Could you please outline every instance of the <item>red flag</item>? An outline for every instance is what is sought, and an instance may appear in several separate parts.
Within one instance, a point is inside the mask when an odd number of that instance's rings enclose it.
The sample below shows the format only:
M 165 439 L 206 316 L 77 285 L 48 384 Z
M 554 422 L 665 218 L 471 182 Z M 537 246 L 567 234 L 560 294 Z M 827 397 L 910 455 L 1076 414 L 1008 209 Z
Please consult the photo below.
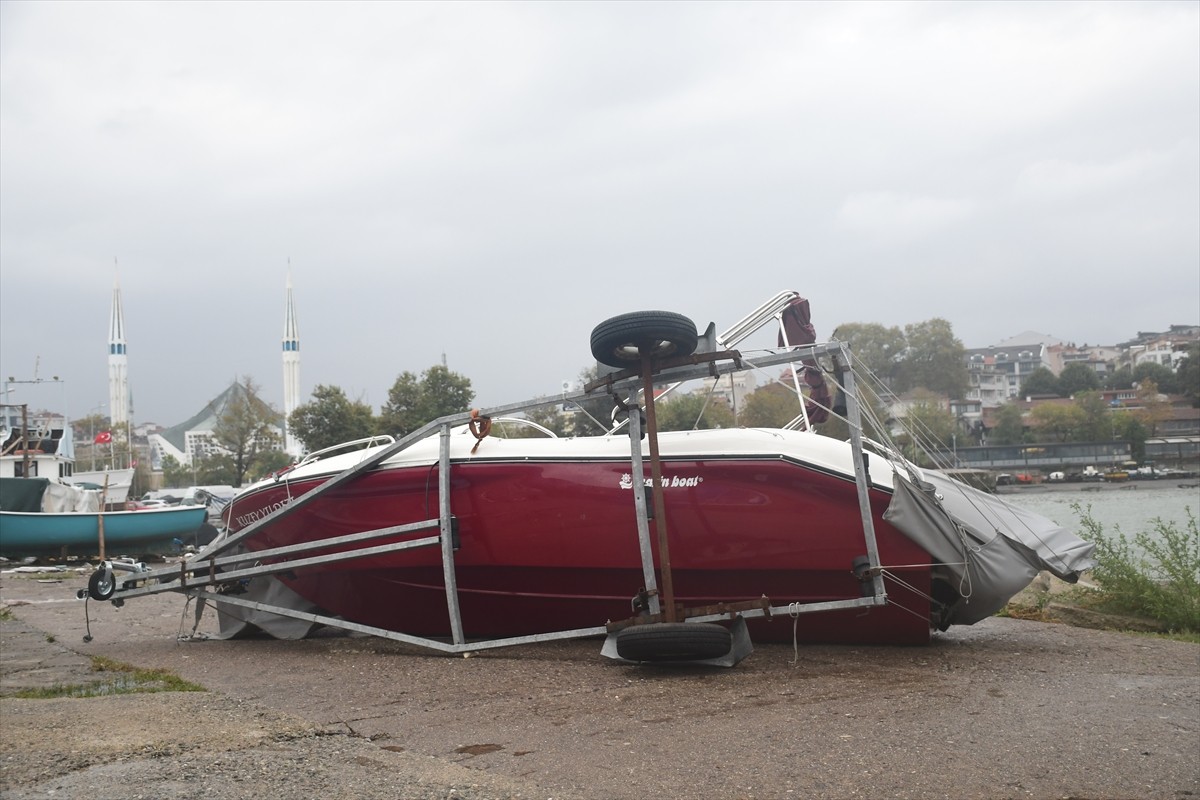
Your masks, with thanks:
M 112 434 L 107 430 L 96 435 L 94 441 L 95 444 L 107 444 L 112 442 Z

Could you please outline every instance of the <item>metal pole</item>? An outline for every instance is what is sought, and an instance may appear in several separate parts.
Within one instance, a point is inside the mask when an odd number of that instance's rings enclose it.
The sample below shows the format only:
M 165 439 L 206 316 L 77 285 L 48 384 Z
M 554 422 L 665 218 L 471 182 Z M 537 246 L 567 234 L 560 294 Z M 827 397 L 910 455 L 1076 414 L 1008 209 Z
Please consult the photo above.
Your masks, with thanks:
M 439 520 L 445 589 L 452 636 L 454 644 L 461 644 L 465 641 L 458 599 L 453 546 L 453 529 L 450 505 L 450 424 L 442 424 L 440 431 L 440 450 L 438 474 L 439 494 Z
M 642 563 L 644 586 L 649 596 L 649 612 L 654 615 L 660 614 L 661 606 L 654 567 L 646 504 L 644 468 L 641 445 L 641 414 L 636 401 L 636 393 L 633 394 L 628 405 L 629 438 L 631 442 L 633 491 L 640 553 Z
M 654 387 L 652 361 L 648 354 L 641 361 L 644 396 L 647 420 L 647 434 L 651 467 L 652 491 L 655 513 L 655 525 L 659 547 L 660 568 L 662 579 L 662 595 L 664 608 L 664 618 L 666 622 L 676 622 L 676 614 L 662 482 L 661 465 L 657 435 L 658 431 L 654 403 Z

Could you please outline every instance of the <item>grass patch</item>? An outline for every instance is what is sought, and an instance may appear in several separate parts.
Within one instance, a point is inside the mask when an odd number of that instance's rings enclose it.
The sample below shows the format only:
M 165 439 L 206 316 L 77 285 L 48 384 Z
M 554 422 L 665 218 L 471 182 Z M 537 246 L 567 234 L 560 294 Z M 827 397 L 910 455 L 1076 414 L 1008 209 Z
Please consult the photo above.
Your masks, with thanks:
M 1153 533 L 1137 532 L 1131 540 L 1116 526 L 1112 535 L 1106 533 L 1101 524 L 1092 517 L 1090 507 L 1085 510 L 1076 503 L 1072 506 L 1087 533 L 1082 537 L 1096 543 L 1094 577 L 1102 590 L 1090 598 L 1096 610 L 1146 617 L 1159 621 L 1171 632 L 1185 634 L 1200 634 L 1200 537 L 1196 517 L 1188 507 L 1188 521 L 1182 531 L 1175 523 L 1156 518 L 1151 521 Z
M 0 621 L 11 621 L 15 618 L 10 608 L 6 606 L 0 608 Z
M 101 656 L 91 656 L 91 668 L 94 673 L 101 673 L 105 676 L 98 680 L 78 684 L 60 685 L 36 689 L 26 689 L 13 693 L 11 697 L 26 699 L 48 699 L 64 697 L 91 697 L 123 694 L 165 692 L 169 691 L 186 692 L 204 692 L 205 688 L 185 680 L 168 670 L 139 668 Z

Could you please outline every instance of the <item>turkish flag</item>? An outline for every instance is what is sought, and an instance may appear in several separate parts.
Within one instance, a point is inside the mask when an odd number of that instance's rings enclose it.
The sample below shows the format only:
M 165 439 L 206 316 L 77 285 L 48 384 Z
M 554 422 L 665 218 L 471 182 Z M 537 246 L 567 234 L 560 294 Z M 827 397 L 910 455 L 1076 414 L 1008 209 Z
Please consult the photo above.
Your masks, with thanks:
M 94 441 L 95 444 L 107 444 L 112 442 L 112 434 L 107 430 L 96 435 Z

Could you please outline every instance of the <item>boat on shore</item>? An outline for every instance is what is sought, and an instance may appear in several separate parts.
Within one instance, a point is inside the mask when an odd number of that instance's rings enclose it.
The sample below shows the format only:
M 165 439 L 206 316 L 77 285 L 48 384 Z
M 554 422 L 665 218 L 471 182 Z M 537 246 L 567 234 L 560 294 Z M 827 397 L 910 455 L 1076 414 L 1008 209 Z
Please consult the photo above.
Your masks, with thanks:
M 905 459 L 859 401 L 849 350 L 840 343 L 815 344 L 806 299 L 784 292 L 721 336 L 668 312 L 637 312 L 605 321 L 592 334 L 592 353 L 612 370 L 577 393 L 441 418 L 400 439 L 376 438 L 322 451 L 238 494 L 223 511 L 227 531 L 187 563 L 187 586 L 174 589 L 257 613 L 239 616 L 239 626 L 276 616 L 336 625 L 451 652 L 552 638 L 604 634 L 625 660 L 696 660 L 739 649 L 742 639 L 902 644 L 926 644 L 932 631 L 976 622 L 994 613 L 1044 569 L 1069 582 L 1090 566 L 1092 546 L 1043 517 Z M 676 385 L 744 370 L 749 362 L 759 369 L 786 367 L 801 398 L 798 418 L 785 427 L 657 432 L 654 407 Z M 581 403 L 609 396 L 628 428 L 596 436 L 559 437 L 530 422 L 541 438 L 501 438 L 493 422 L 549 403 Z M 106 577 L 96 599 L 123 599 L 173 588 L 152 570 L 117 582 Z M 747 355 L 733 349 L 750 321 L 779 321 L 779 349 Z M 848 441 L 821 435 L 814 428 L 831 415 L 843 416 L 851 433 Z M 280 584 L 304 606 L 266 605 L 260 598 Z M 837 400 L 823 384 L 836 381 Z
M 72 429 L 64 418 L 34 426 L 11 420 L 6 416 L 4 421 L 15 423 L 6 425 L 0 435 L 0 478 L 50 478 L 99 492 L 106 509 L 124 507 L 131 489 L 135 471 L 133 467 L 120 468 L 110 465 L 104 468 L 79 471 L 77 467 Z
M 101 509 L 99 493 L 46 478 L 0 478 L 0 555 L 7 558 L 33 556 L 60 557 L 88 557 L 104 554 L 162 555 L 179 552 L 182 541 L 193 536 L 205 521 L 207 514 L 206 506 L 185 506 L 143 510 L 106 512 Z

